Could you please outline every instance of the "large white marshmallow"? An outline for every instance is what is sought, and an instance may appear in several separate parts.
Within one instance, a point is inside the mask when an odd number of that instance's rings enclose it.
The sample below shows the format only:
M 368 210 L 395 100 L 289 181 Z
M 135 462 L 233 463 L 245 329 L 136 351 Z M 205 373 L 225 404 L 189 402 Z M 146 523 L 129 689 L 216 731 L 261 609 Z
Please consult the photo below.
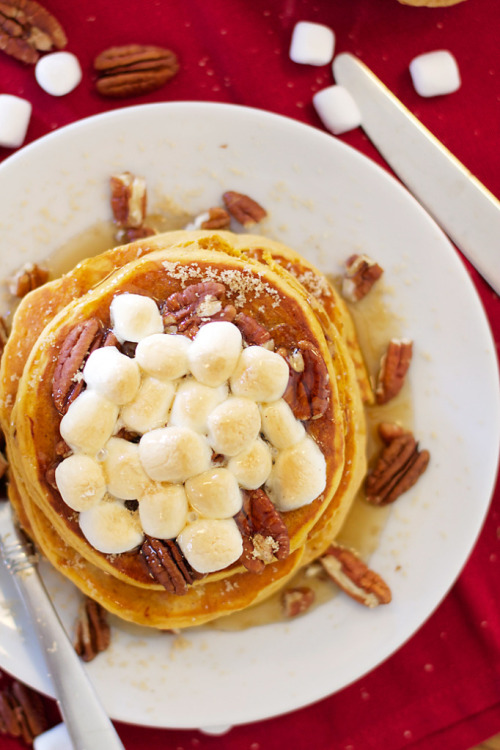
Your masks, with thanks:
M 162 539 L 170 539 L 176 537 L 184 527 L 187 521 L 189 509 L 186 493 L 183 485 L 177 484 L 155 486 L 142 495 L 139 504 L 139 513 L 142 527 L 145 533 L 152 537 Z
M 153 430 L 143 435 L 139 444 L 139 453 L 142 464 L 146 472 L 151 479 L 162 482 L 181 483 L 190 477 L 209 469 L 211 458 L 211 451 L 206 439 L 199 434 L 187 428 L 170 426 Z
M 279 453 L 266 485 L 270 496 L 278 510 L 286 512 L 310 503 L 322 493 L 326 486 L 326 461 L 320 449 L 311 437 L 307 436 L 304 439 L 287 449 Z
M 78 59 L 73 53 L 65 51 L 58 51 L 42 56 L 38 61 L 35 67 L 35 78 L 42 89 L 53 96 L 63 96 L 69 93 L 77 87 L 82 78 L 82 71 Z
M 258 438 L 245 449 L 230 459 L 227 465 L 228 470 L 233 473 L 239 485 L 243 488 L 249 490 L 257 489 L 263 485 L 268 478 L 272 468 L 272 456 L 269 446 L 260 438 Z
M 22 145 L 25 139 L 32 112 L 32 104 L 26 100 L 16 96 L 8 94 L 0 94 L 0 146 L 8 148 L 17 148 Z
M 293 30 L 289 54 L 292 61 L 302 64 L 321 66 L 329 63 L 333 58 L 335 43 L 335 36 L 332 29 L 322 24 L 312 22 L 302 21 L 296 24 Z
M 181 550 L 191 566 L 200 573 L 208 573 L 223 569 L 237 561 L 242 554 L 243 548 L 241 535 L 234 520 L 230 519 L 215 520 L 211 519 L 200 519 L 186 526 L 177 538 Z
M 335 135 L 339 135 L 343 133 L 358 127 L 361 125 L 361 113 L 355 101 L 349 91 L 345 88 L 339 85 L 332 85 L 316 93 L 313 97 L 313 105 L 324 126 Z
M 60 435 L 73 450 L 93 455 L 97 454 L 104 446 L 113 433 L 118 413 L 118 406 L 93 390 L 85 390 L 71 403 L 60 424 Z
M 169 425 L 187 427 L 204 435 L 207 431 L 207 418 L 214 408 L 227 399 L 228 387 L 224 384 L 215 389 L 197 382 L 194 378 L 189 378 L 179 384 L 172 407 L 169 420 Z
M 189 502 L 193 509 L 203 517 L 214 519 L 230 518 L 241 510 L 242 504 L 242 496 L 235 477 L 228 469 L 220 467 L 211 469 L 187 480 L 185 486 L 186 491 Z
M 256 401 L 267 402 L 274 401 L 282 397 L 286 389 L 289 378 L 289 369 L 286 360 L 278 354 L 259 346 L 251 346 L 243 349 L 230 381 L 230 388 L 234 395 L 248 398 Z
M 175 395 L 175 385 L 170 381 L 159 380 L 154 377 L 146 376 L 143 380 L 134 400 L 126 404 L 120 412 L 121 423 L 128 429 L 139 434 L 143 434 L 148 431 L 166 425 L 169 410 Z
M 161 315 L 155 301 L 149 297 L 142 295 L 124 293 L 113 298 L 110 307 L 111 321 L 114 333 L 120 341 L 138 342 L 142 339 L 153 334 L 163 332 L 163 323 Z
M 93 458 L 84 454 L 72 454 L 61 462 L 55 469 L 55 479 L 57 487 L 65 503 L 72 509 L 76 511 L 84 511 L 94 506 L 104 497 L 106 489 L 105 476 L 99 463 Z
M 120 499 L 127 500 L 137 499 L 151 483 L 141 464 L 138 445 L 117 437 L 112 437 L 106 444 L 103 450 L 103 459 L 102 463 L 108 491 L 112 495 Z
M 302 423 L 296 419 L 290 407 L 283 399 L 267 404 L 261 405 L 262 430 L 264 435 L 271 444 L 279 450 L 286 449 L 303 438 L 305 434 L 305 429 Z
M 259 409 L 256 403 L 249 399 L 230 396 L 227 400 L 217 406 L 209 415 L 207 421 L 209 443 L 215 452 L 228 456 L 234 456 L 241 452 L 257 438 L 261 425 L 261 421 Z
M 419 55 L 410 62 L 409 69 L 414 87 L 418 94 L 423 97 L 430 97 L 452 93 L 459 89 L 461 84 L 461 78 L 456 58 L 447 50 L 438 50 Z
M 144 536 L 140 523 L 138 513 L 127 510 L 119 500 L 104 500 L 95 506 L 80 513 L 79 520 L 80 529 L 90 544 L 97 550 L 106 554 L 119 554 L 131 550 L 142 543 Z
M 188 354 L 190 370 L 197 380 L 207 386 L 216 387 L 222 384 L 230 377 L 237 363 L 242 347 L 242 337 L 238 328 L 232 323 L 225 321 L 216 321 L 203 326 L 196 335 L 190 348 Z
M 162 378 L 173 380 L 184 376 L 188 370 L 188 351 L 192 342 L 186 336 L 158 333 L 144 338 L 138 343 L 135 354 L 135 360 L 145 372 L 157 378 Z
M 88 358 L 83 371 L 83 377 L 88 386 L 109 400 L 119 405 L 132 400 L 136 394 L 140 383 L 140 372 L 138 364 L 132 359 L 118 351 L 115 346 L 106 346 L 94 350 Z

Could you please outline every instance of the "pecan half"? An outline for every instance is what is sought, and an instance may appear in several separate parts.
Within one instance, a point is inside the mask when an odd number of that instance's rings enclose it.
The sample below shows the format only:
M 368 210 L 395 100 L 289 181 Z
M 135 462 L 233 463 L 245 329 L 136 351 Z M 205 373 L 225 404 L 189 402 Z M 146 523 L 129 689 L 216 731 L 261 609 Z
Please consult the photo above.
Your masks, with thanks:
M 230 214 L 241 224 L 247 229 L 264 219 L 268 215 L 263 207 L 254 200 L 248 196 L 234 191 L 228 191 L 223 194 L 223 199 L 226 207 Z
M 293 352 L 281 346 L 278 351 L 286 360 L 289 366 L 289 381 L 283 397 L 292 410 L 296 418 L 302 421 L 319 418 L 326 412 L 329 402 L 329 394 L 328 385 L 329 377 L 327 367 L 318 349 L 310 341 L 300 340 Z
M 118 98 L 144 94 L 160 88 L 169 80 L 177 74 L 179 67 L 177 56 L 170 50 L 151 45 L 132 44 L 109 48 L 99 54 L 94 61 L 94 68 L 98 75 L 96 86 L 97 91 L 104 96 Z
M 21 737 L 27 744 L 31 744 L 36 737 L 48 729 L 48 720 L 44 708 L 43 702 L 40 695 L 19 681 L 15 681 L 0 692 L 0 733 L 9 735 L 16 738 Z
M 420 451 L 417 441 L 411 432 L 405 431 L 397 425 L 382 423 L 379 427 L 379 432 L 385 444 L 373 468 L 368 474 L 365 480 L 365 493 L 367 501 L 375 505 L 386 505 L 393 502 L 401 495 L 413 486 L 424 472 L 429 464 L 430 454 L 427 450 Z
M 272 340 L 271 334 L 269 332 L 264 326 L 257 322 L 254 318 L 243 313 L 238 313 L 233 322 L 239 329 L 245 342 L 249 345 L 268 346 Z
M 230 215 L 223 207 L 213 207 L 208 210 L 208 216 L 202 221 L 200 225 L 202 229 L 227 229 L 230 225 Z
M 281 599 L 282 606 L 285 617 L 290 618 L 295 617 L 306 612 L 311 607 L 315 600 L 315 593 L 310 587 L 296 587 L 287 589 L 283 593 Z
M 243 544 L 243 551 L 240 561 L 249 572 L 260 573 L 268 563 L 272 562 L 276 559 L 281 560 L 287 558 L 290 552 L 290 542 L 287 528 L 281 516 L 265 492 L 261 489 L 250 491 L 245 491 L 242 510 L 234 517 L 242 536 Z
M 84 661 L 88 662 L 92 660 L 100 653 L 104 651 L 109 647 L 111 638 L 111 633 L 107 618 L 107 612 L 100 604 L 88 597 L 86 597 L 80 609 L 76 624 L 74 646 L 76 652 Z
M 391 602 L 392 597 L 390 589 L 381 576 L 369 568 L 354 551 L 340 545 L 333 543 L 319 560 L 329 577 L 345 592 L 352 598 L 368 607 L 373 607 Z
M 411 362 L 413 347 L 412 341 L 407 339 L 392 339 L 389 343 L 386 351 L 381 360 L 375 392 L 376 400 L 377 404 L 385 404 L 396 396 L 400 391 L 404 384 L 406 375 Z
M 185 559 L 176 543 L 171 540 L 162 540 L 146 537 L 141 548 L 141 553 L 151 576 L 170 593 L 178 595 L 186 594 L 191 583 L 202 575 L 192 569 Z
M 0 49 L 9 55 L 27 64 L 35 64 L 39 58 L 39 51 L 47 52 L 54 48 L 61 49 L 67 45 L 67 37 L 58 20 L 45 8 L 33 0 L 1 0 L 0 5 Z
M 142 226 L 145 218 L 147 205 L 147 190 L 145 178 L 135 176 L 126 170 L 125 172 L 111 176 L 110 181 L 111 196 L 110 201 L 114 220 L 117 225 L 121 227 L 138 228 Z
M 373 260 L 369 256 L 362 254 L 354 254 L 347 259 L 346 264 L 346 271 L 344 275 L 342 286 L 342 292 L 344 297 L 352 302 L 356 302 L 366 296 L 373 286 L 383 273 L 383 269 Z
M 231 321 L 236 317 L 236 310 L 232 304 L 224 305 L 224 299 L 226 292 L 226 287 L 219 282 L 209 281 L 190 285 L 180 292 L 176 292 L 169 296 L 162 307 L 162 316 L 165 329 L 193 337 L 202 325 L 207 322 L 224 320 Z
M 49 271 L 45 268 L 32 263 L 26 263 L 9 279 L 8 286 L 10 293 L 14 296 L 21 298 L 25 296 L 31 291 L 41 286 L 46 283 L 49 277 Z

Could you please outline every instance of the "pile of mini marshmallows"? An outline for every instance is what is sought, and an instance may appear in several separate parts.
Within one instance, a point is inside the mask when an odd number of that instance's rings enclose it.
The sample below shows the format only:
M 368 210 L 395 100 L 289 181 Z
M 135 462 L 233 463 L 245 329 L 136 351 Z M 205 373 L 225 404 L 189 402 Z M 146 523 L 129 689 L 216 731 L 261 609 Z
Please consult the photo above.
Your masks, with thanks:
M 243 541 L 233 516 L 242 508 L 242 490 L 252 490 L 264 486 L 279 511 L 289 511 L 310 503 L 326 489 L 326 461 L 320 449 L 282 398 L 289 379 L 289 366 L 280 355 L 262 346 L 244 346 L 240 331 L 234 324 L 222 321 L 205 323 L 192 341 L 184 336 L 164 333 L 162 318 L 155 301 L 147 296 L 125 293 L 115 297 L 110 306 L 111 325 L 119 341 L 138 342 L 134 359 L 123 354 L 114 346 L 103 347 L 91 353 L 81 373 L 87 387 L 72 403 L 60 422 L 60 433 L 73 452 L 58 465 L 55 476 L 57 487 L 65 503 L 79 514 L 79 527 L 90 544 L 101 553 L 117 554 L 140 546 L 145 534 L 159 539 L 176 539 L 190 565 L 201 574 L 223 569 L 240 558 Z M 124 429 L 140 436 L 138 444 L 117 436 Z M 138 500 L 138 511 L 131 512 L 126 505 L 127 500 Z
M 409 68 L 413 84 L 418 94 L 424 97 L 429 97 L 451 93 L 459 89 L 461 83 L 459 70 L 456 60 L 452 54 L 444 49 L 419 55 L 411 61 Z M 338 135 L 360 126 L 362 119 L 360 111 L 355 101 L 347 89 L 339 85 L 332 85 L 316 93 L 313 98 L 313 104 L 324 126 L 334 134 Z M 290 50 L 290 58 L 297 63 L 318 66 L 329 64 L 333 59 L 335 44 L 335 36 L 333 31 L 323 24 L 301 21 L 293 29 Z

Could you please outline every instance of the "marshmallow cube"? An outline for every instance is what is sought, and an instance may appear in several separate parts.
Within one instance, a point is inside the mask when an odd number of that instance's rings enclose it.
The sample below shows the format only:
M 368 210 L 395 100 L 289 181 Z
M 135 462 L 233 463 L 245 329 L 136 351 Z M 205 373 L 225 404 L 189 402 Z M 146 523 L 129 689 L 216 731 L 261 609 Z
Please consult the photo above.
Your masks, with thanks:
M 78 60 L 75 55 L 69 52 L 62 51 L 48 54 L 40 58 L 35 67 L 35 77 L 41 88 L 49 94 L 55 96 L 63 96 L 71 92 L 81 82 L 82 76 L 82 71 Z
M 302 21 L 297 23 L 293 30 L 289 54 L 292 61 L 297 63 L 318 66 L 326 65 L 332 60 L 334 52 L 335 40 L 334 32 L 328 27 L 324 25 L 316 23 Z
M 461 82 L 460 74 L 456 60 L 450 52 L 445 50 L 439 50 L 422 54 L 413 59 L 409 66 L 410 73 L 414 87 L 418 94 L 423 97 L 429 97 L 452 93 L 459 89 Z
M 0 94 L 0 146 L 8 148 L 16 148 L 22 145 L 24 141 L 30 120 L 32 109 L 32 105 L 27 101 L 17 96 L 6 94 Z
M 313 104 L 318 115 L 326 128 L 335 135 L 338 135 L 353 129 L 359 127 L 361 123 L 361 113 L 356 103 L 350 93 L 343 87 L 339 85 L 333 85 L 316 93 L 313 98 Z

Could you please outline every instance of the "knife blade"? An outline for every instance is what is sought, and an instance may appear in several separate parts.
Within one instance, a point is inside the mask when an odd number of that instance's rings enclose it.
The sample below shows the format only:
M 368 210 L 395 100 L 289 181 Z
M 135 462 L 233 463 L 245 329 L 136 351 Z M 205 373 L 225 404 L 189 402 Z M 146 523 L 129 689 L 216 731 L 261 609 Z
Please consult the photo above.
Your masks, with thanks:
M 363 130 L 396 174 L 457 247 L 464 254 L 496 292 L 500 295 L 500 202 L 392 93 L 370 70 L 367 66 L 350 53 L 341 53 L 334 58 L 333 71 L 336 83 L 347 89 L 353 97 L 361 112 Z

